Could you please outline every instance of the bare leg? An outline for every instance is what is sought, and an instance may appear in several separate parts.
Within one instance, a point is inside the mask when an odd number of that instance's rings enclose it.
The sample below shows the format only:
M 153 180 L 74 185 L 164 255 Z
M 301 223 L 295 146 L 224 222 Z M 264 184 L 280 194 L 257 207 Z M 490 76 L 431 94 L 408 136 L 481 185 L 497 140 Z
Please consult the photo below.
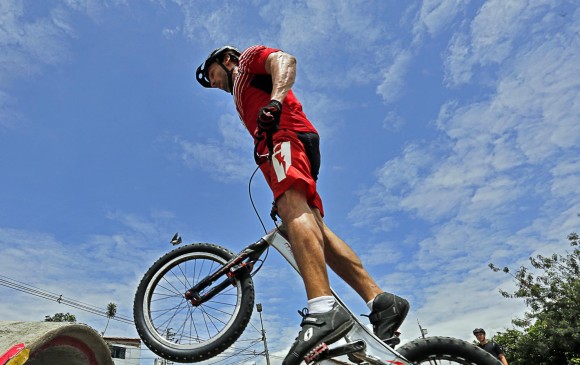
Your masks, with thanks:
M 302 185 L 298 184 L 292 187 L 283 194 L 277 201 L 278 211 L 287 229 L 295 259 L 303 279 L 308 299 L 331 295 L 329 281 L 326 266 L 323 233 L 314 213 L 307 203 L 305 192 L 301 189 Z
M 318 209 L 312 208 L 313 213 L 319 226 L 323 230 L 324 244 L 324 250 L 326 261 L 336 274 L 344 280 L 348 284 L 367 302 L 373 299 L 379 294 L 383 292 L 374 280 L 364 268 L 359 258 L 353 250 L 329 228 L 325 224 L 321 215 Z

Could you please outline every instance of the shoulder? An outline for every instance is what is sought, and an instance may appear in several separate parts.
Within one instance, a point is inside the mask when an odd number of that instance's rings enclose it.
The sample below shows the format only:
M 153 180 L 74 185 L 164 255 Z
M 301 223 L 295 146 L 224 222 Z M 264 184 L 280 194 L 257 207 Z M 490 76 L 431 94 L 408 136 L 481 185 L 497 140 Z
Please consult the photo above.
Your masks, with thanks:
M 264 73 L 265 71 L 264 67 L 267 59 L 270 54 L 281 51 L 279 49 L 267 47 L 263 45 L 256 45 L 248 48 L 244 50 L 241 54 L 239 58 L 239 67 L 241 71 L 257 73 Z
M 492 344 L 494 348 L 495 349 L 499 352 L 497 353 L 503 353 L 503 350 L 502 346 L 495 342 L 496 341 L 491 341 Z
M 249 57 L 253 56 L 257 54 L 267 53 L 271 53 L 280 51 L 279 49 L 275 48 L 268 47 L 263 45 L 256 45 L 249 47 L 246 49 L 241 53 L 241 57 Z

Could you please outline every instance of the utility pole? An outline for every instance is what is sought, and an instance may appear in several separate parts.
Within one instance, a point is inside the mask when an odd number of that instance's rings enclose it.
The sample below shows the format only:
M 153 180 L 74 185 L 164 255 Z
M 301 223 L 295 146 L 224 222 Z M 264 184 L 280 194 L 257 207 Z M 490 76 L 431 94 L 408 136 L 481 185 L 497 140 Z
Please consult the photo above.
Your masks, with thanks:
M 422 326 L 420 324 L 418 318 L 417 321 L 422 337 L 425 338 L 426 336 L 424 335 L 428 334 L 428 332 L 426 328 L 422 328 Z
M 428 332 L 426 328 L 422 328 L 422 326 L 420 324 L 418 318 L 417 321 L 422 337 L 423 338 L 427 337 L 424 335 L 428 334 Z M 432 365 L 437 365 L 439 361 L 435 360 L 434 359 L 432 364 L 432 360 L 428 360 L 429 364 Z
M 262 339 L 264 343 L 264 345 L 266 360 L 267 365 L 270 365 L 270 361 L 266 337 L 266 333 L 264 329 L 262 318 L 262 306 L 259 302 L 256 306 L 258 313 L 259 313 L 262 331 Z

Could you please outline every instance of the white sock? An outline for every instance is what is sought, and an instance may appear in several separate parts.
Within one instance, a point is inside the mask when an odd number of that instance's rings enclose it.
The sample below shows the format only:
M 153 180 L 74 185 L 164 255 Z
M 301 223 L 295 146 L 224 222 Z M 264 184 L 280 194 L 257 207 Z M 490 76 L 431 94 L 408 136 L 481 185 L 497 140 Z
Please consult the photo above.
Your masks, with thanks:
M 308 306 L 308 312 L 311 314 L 319 313 L 323 313 L 327 312 L 331 310 L 335 302 L 335 298 L 332 296 L 322 296 L 308 300 L 307 304 Z
M 373 299 L 368 302 L 366 304 L 370 311 L 372 311 L 372 306 L 374 302 L 374 299 Z

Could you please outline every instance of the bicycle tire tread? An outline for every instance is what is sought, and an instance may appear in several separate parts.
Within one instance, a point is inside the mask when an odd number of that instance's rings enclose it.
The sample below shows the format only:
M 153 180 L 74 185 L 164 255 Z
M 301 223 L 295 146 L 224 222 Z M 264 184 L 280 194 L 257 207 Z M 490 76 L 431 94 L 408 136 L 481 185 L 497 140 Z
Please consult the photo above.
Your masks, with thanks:
M 154 339 L 145 326 L 142 308 L 145 293 L 145 289 L 159 269 L 172 259 L 191 252 L 208 252 L 219 256 L 225 260 L 232 258 L 235 254 L 226 248 L 212 243 L 193 243 L 171 250 L 154 262 L 141 279 L 134 299 L 134 318 L 137 331 L 144 344 L 157 355 L 167 360 L 184 363 L 189 362 L 197 362 L 209 359 L 219 354 L 231 346 L 241 335 L 248 324 L 253 312 L 253 305 L 255 297 L 253 282 L 248 272 L 239 280 L 243 291 L 239 312 L 234 320 L 237 325 L 230 328 L 225 335 L 216 342 L 212 341 L 196 350 L 179 350 L 168 348 Z
M 398 348 L 397 351 L 406 358 L 414 363 L 418 362 L 434 360 L 452 360 L 465 365 L 496 365 L 500 362 L 490 354 L 476 346 L 468 342 L 454 338 L 448 337 L 433 336 L 414 340 Z

